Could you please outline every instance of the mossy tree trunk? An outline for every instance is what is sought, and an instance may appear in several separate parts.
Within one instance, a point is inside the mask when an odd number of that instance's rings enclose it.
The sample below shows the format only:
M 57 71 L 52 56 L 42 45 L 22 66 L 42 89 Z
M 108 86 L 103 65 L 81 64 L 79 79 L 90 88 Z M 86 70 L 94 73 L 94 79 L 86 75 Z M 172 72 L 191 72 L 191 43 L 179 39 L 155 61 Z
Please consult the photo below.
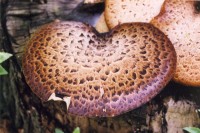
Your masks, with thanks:
M 96 22 L 95 18 L 103 11 L 103 4 L 89 5 L 85 5 L 79 0 L 32 0 L 28 1 L 22 0 L 1 0 L 0 47 L 0 51 L 8 52 L 13 54 L 13 57 L 2 65 L 9 71 L 8 75 L 0 77 L 0 132 L 10 133 L 53 133 L 56 128 L 61 128 L 65 133 L 71 132 L 77 126 L 81 127 L 81 133 L 97 132 L 102 133 L 114 133 L 153 132 L 161 133 L 170 132 L 168 133 L 183 132 L 182 128 L 186 126 L 200 126 L 200 121 L 198 113 L 195 110 L 200 106 L 200 88 L 187 87 L 171 82 L 167 86 L 161 93 L 148 103 L 137 109 L 122 115 L 112 118 L 88 118 L 70 115 L 66 113 L 66 105 L 62 102 L 56 102 L 42 103 L 31 91 L 24 79 L 21 69 L 21 63 L 22 53 L 27 41 L 38 26 L 56 20 L 54 19 L 69 20 L 74 20 L 86 22 L 92 25 Z

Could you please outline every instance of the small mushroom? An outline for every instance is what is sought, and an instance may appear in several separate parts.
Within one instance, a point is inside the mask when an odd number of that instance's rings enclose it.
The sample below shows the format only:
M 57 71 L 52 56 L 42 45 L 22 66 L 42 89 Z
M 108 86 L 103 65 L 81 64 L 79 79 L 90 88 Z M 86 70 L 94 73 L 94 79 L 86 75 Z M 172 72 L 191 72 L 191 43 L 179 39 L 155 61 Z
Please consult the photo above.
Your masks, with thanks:
M 104 11 L 106 23 L 109 28 L 110 29 L 114 28 L 116 25 L 124 23 L 133 22 L 150 22 L 152 18 L 153 18 L 159 14 L 161 8 L 164 1 L 165 0 L 105 0 L 105 11 Z
M 23 73 L 28 84 L 34 93 L 44 102 L 46 102 L 52 94 L 62 99 L 67 97 L 70 98 L 70 102 L 68 110 L 69 113 L 91 117 L 97 116 L 106 117 L 116 116 L 134 109 L 149 101 L 161 91 L 173 76 L 176 65 L 176 54 L 173 46 L 168 38 L 159 30 L 150 24 L 144 23 L 130 23 L 124 24 L 115 28 L 108 33 L 104 34 L 99 34 L 90 26 L 77 22 L 70 21 L 72 22 L 53 22 L 42 27 L 33 35 L 28 44 L 23 57 Z

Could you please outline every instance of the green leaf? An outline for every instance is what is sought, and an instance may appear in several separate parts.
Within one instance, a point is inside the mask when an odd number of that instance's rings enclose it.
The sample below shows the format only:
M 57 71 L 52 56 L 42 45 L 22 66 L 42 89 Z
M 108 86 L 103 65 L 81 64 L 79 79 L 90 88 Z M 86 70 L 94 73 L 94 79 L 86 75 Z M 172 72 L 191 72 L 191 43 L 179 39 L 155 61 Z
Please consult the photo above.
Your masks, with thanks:
M 55 133 L 65 133 L 60 129 L 56 128 L 55 131 Z
M 13 55 L 8 53 L 2 52 L 0 52 L 0 63 L 4 62 L 6 60 L 12 56 Z
M 184 130 L 190 133 L 200 133 L 200 129 L 195 127 L 186 127 L 182 129 L 184 129 Z
M 4 75 L 8 74 L 8 73 L 0 64 L 0 75 Z
M 80 133 L 80 128 L 78 127 L 72 132 L 75 133 Z

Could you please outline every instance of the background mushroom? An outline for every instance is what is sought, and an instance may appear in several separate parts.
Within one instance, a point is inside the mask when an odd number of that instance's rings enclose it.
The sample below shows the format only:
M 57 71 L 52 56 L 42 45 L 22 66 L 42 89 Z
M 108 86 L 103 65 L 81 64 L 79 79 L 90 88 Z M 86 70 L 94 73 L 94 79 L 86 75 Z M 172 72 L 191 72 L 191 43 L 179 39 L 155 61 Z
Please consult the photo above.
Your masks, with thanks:
M 101 32 L 107 32 L 119 24 L 130 22 L 150 22 L 152 18 L 159 14 L 161 7 L 164 1 L 165 0 L 160 0 L 158 1 L 154 0 L 148 1 L 150 0 L 127 0 L 123 1 L 119 0 L 105 0 L 105 10 L 101 15 L 101 16 L 98 20 L 95 26 L 98 31 Z
M 177 65 L 176 72 L 174 78 L 175 81 L 182 84 L 189 86 L 200 86 L 200 31 L 199 33 L 200 25 L 200 1 L 175 0 L 166 0 L 161 11 L 159 15 L 150 22 L 161 30 L 169 37 L 173 44 L 177 53 Z
M 110 29 L 114 27 L 119 24 L 130 22 L 150 22 L 153 17 L 159 14 L 161 8 L 164 1 L 165 0 L 105 0 L 105 19 L 107 24 L 109 28 Z

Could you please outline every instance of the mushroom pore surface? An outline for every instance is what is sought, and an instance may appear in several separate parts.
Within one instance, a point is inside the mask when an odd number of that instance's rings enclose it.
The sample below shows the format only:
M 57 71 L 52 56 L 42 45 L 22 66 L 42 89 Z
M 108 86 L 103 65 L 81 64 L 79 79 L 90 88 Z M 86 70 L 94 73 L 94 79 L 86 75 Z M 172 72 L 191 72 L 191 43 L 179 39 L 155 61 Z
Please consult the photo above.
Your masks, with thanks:
M 108 33 L 104 34 L 97 34 L 92 27 L 78 22 L 53 22 L 42 27 L 33 35 L 28 44 L 23 57 L 23 71 L 27 82 L 32 90 L 43 102 L 47 101 L 51 94 L 54 93 L 57 95 L 71 97 L 71 101 L 69 107 L 68 112 L 74 114 L 92 117 L 94 116 L 109 117 L 118 115 L 136 108 L 147 102 L 162 90 L 172 77 L 176 66 L 176 54 L 173 46 L 167 37 L 159 30 L 150 24 L 144 23 L 131 23 L 124 24 L 115 28 Z

